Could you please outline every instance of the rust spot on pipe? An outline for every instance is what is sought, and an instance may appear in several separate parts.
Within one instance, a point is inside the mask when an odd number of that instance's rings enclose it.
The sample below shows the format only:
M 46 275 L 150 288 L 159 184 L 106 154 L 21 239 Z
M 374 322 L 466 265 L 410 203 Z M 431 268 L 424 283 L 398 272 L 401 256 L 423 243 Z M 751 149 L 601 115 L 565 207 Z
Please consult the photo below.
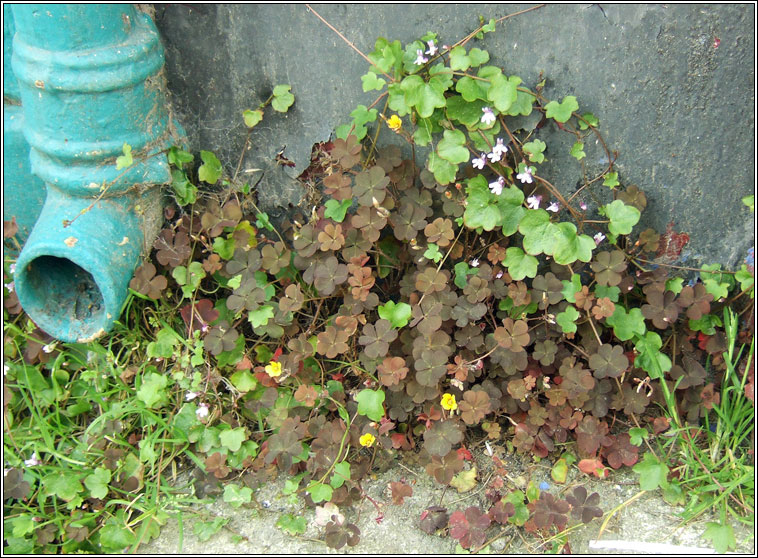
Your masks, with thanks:
M 72 236 L 65 239 L 64 242 L 68 247 L 74 247 L 78 241 L 78 239 Z
M 44 81 L 40 80 L 36 80 L 34 83 L 35 87 L 42 89 L 46 88 L 45 87 L 45 85 Z

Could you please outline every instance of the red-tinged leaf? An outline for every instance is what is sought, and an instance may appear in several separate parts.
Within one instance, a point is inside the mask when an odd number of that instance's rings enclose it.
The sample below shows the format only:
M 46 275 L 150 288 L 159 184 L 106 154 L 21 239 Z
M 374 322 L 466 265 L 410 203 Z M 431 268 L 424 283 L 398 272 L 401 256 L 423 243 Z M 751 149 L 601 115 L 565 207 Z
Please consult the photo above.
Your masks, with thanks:
M 271 360 L 277 362 L 280 356 L 282 355 L 283 351 L 281 347 L 278 347 L 274 352 L 273 356 L 272 356 Z
M 212 302 L 208 299 L 201 299 L 196 301 L 194 305 L 188 304 L 181 308 L 180 313 L 184 321 L 187 328 L 187 336 L 190 338 L 195 330 L 200 330 L 206 333 L 209 329 L 210 323 L 219 318 L 219 312 L 214 307 Z
M 235 369 L 239 371 L 244 370 L 250 370 L 254 367 L 252 363 L 246 355 L 244 356 L 243 356 L 242 360 L 235 365 Z
M 653 428 L 654 434 L 658 435 L 665 431 L 669 429 L 671 419 L 667 417 L 659 417 L 653 420 Z
M 473 457 L 470 451 L 464 447 L 461 447 L 456 450 L 458 454 L 459 458 L 468 461 L 472 461 Z
M 404 498 L 412 496 L 413 492 L 412 487 L 407 484 L 403 482 L 391 482 L 389 486 L 391 490 L 393 503 L 395 505 L 402 505 L 404 501 Z
M 580 470 L 586 474 L 592 474 L 599 478 L 606 478 L 608 475 L 608 471 L 605 467 L 601 459 L 595 458 L 590 459 L 581 459 L 577 465 Z
M 409 441 L 406 435 L 401 433 L 394 433 L 390 436 L 394 450 L 395 449 L 400 449 L 409 450 L 413 448 Z

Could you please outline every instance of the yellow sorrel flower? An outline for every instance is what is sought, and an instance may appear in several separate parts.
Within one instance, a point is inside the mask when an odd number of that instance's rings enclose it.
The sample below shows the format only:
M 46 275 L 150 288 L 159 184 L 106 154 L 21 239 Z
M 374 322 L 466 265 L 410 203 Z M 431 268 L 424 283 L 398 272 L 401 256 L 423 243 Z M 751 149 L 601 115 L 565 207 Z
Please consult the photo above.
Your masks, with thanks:
M 397 133 L 401 130 L 402 126 L 402 122 L 400 118 L 395 114 L 394 114 L 387 120 L 387 124 L 390 129 Z
M 374 443 L 376 438 L 370 433 L 365 434 L 359 438 L 359 442 L 362 446 L 367 447 L 371 447 Z
M 458 408 L 456 400 L 455 395 L 447 393 L 443 395 L 441 401 L 441 405 L 445 410 L 452 411 Z
M 282 374 L 282 366 L 280 362 L 272 361 L 265 367 L 265 371 L 270 377 L 275 378 Z

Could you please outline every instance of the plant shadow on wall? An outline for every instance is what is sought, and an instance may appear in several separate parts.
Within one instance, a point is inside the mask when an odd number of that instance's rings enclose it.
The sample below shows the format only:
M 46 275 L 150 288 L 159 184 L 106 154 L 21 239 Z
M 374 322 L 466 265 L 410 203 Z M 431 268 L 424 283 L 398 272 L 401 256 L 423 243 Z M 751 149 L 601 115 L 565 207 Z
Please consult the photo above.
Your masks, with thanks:
M 452 47 L 443 46 L 434 32 L 408 44 L 378 38 L 362 85 L 379 96 L 371 106 L 358 106 L 335 140 L 314 146 L 311 164 L 301 177 L 313 206 L 275 228 L 256 204 L 255 187 L 240 180 L 240 163 L 229 177 L 213 153 L 201 150 L 199 167 L 193 155 L 175 147 L 169 151 L 175 200 L 150 259 L 136 271 L 120 325 L 108 339 L 87 345 L 57 344 L 40 332 L 6 296 L 6 467 L 5 508 L 10 550 L 134 550 L 157 534 L 169 511 L 187 509 L 196 500 L 166 487 L 172 470 L 185 465 L 193 470 L 196 497 L 219 494 L 232 506 L 255 505 L 255 488 L 278 472 L 287 474 L 284 497 L 318 507 L 325 541 L 333 549 L 356 544 L 361 534 L 348 513 L 351 504 L 369 498 L 360 483 L 380 460 L 414 449 L 435 481 L 464 490 L 473 483 L 470 448 L 485 446 L 495 466 L 485 505 L 452 510 L 432 505 L 418 521 L 427 533 L 445 532 L 470 552 L 486 547 L 499 525 L 522 528 L 559 551 L 570 526 L 603 516 L 599 497 L 578 486 L 564 498 L 531 485 L 524 491 L 512 484 L 493 446 L 540 459 L 554 455 L 553 480 L 564 483 L 569 466 L 600 478 L 625 465 L 639 473 L 641 490 L 661 490 L 668 501 L 686 505 L 686 519 L 713 509 L 720 515 L 705 534 L 720 552 L 735 546 L 730 520 L 753 521 L 753 261 L 732 272 L 706 265 L 688 281 L 671 273 L 685 235 L 673 231 L 632 233 L 648 200 L 636 186 L 623 187 L 594 115 L 580 110 L 576 98 L 545 99 L 541 82 L 530 88 L 490 64 L 487 51 L 466 44 L 496 29 L 492 19 Z M 572 195 L 561 194 L 540 172 L 550 150 L 538 131 L 552 125 L 572 137 L 571 153 L 578 161 L 580 185 Z M 250 142 L 267 106 L 283 113 L 295 101 L 287 85 L 279 85 L 264 104 L 243 114 Z M 411 145 L 412 158 L 377 142 L 379 134 L 396 134 Z M 305 533 L 305 518 L 283 515 L 276 526 L 294 535 Z M 603 149 L 608 165 L 594 174 L 585 161 L 587 149 Z M 195 527 L 202 541 L 225 526 L 220 518 Z M 413 488 L 402 482 L 391 484 L 393 503 L 400 505 Z M 425 162 L 416 161 L 415 145 L 430 150 Z M 126 145 L 121 166 L 132 161 Z

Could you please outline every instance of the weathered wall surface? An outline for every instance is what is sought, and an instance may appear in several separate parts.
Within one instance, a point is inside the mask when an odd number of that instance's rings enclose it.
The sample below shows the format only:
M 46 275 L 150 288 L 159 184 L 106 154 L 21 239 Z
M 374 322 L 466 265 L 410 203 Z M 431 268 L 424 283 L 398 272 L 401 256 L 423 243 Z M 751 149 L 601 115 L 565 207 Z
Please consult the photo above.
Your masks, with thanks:
M 490 51 L 491 61 L 533 88 L 541 71 L 548 80 L 543 94 L 556 100 L 575 94 L 582 110 L 596 114 L 609 147 L 619 151 L 617 167 L 623 185 L 637 184 L 649 197 L 642 224 L 662 231 L 673 221 L 675 230 L 688 232 L 692 239 L 680 256 L 685 265 L 718 262 L 732 268 L 739 265 L 754 242 L 754 219 L 739 200 L 754 190 L 755 5 L 586 5 L 550 5 L 506 21 L 482 41 L 468 43 Z M 357 104 L 371 104 L 377 93 L 362 93 L 360 77 L 369 65 L 304 5 L 170 5 L 156 7 L 156 22 L 165 42 L 169 84 L 177 109 L 190 136 L 193 149 L 213 149 L 228 168 L 235 168 L 246 135 L 241 113 L 265 100 L 276 83 L 289 83 L 297 101 L 288 114 L 270 113 L 256 129 L 243 168 L 262 168 L 265 174 L 259 188 L 261 201 L 269 211 L 299 203 L 303 190 L 293 179 L 308 165 L 312 144 L 328 139 L 336 126 L 345 123 Z M 432 30 L 438 33 L 441 44 L 452 44 L 477 27 L 479 15 L 495 18 L 522 10 L 531 5 L 314 5 L 314 8 L 366 54 L 372 50 L 377 36 L 406 43 Z M 574 190 L 579 173 L 576 162 L 569 157 L 567 149 L 553 148 L 541 173 L 567 193 Z M 274 165 L 274 156 L 282 149 L 295 168 Z M 587 164 L 594 170 L 603 166 L 599 151 L 588 154 Z M 542 137 L 551 146 L 550 131 Z

